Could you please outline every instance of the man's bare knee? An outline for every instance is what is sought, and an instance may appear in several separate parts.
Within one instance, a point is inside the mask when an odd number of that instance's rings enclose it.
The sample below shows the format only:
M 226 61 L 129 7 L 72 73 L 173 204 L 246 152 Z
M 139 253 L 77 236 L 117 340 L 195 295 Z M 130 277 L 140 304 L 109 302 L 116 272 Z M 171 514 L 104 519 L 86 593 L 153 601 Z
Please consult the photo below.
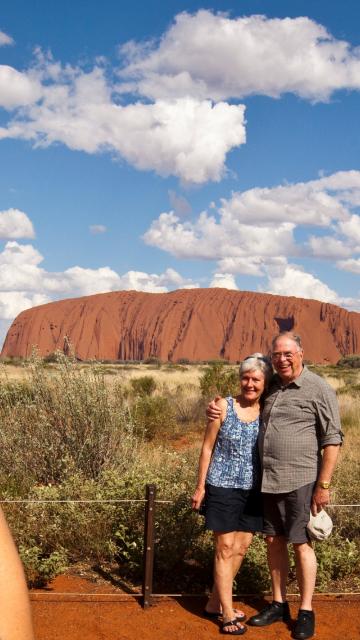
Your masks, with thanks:
M 311 542 L 305 542 L 303 543 L 293 543 L 293 547 L 295 555 L 298 557 L 300 557 L 314 554 L 314 551 Z

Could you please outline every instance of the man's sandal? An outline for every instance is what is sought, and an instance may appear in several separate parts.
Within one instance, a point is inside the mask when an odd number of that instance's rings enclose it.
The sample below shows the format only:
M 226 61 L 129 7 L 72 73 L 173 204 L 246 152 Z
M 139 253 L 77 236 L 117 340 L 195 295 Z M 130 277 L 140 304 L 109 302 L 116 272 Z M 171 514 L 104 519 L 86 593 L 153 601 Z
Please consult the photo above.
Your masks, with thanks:
M 239 627 L 237 618 L 226 622 L 223 622 L 221 628 L 221 632 L 222 634 L 231 635 L 242 635 L 247 631 L 247 627 L 243 626 Z M 234 631 L 235 630 L 229 631 L 231 630 L 227 631 L 227 628 L 234 626 L 238 628 Z

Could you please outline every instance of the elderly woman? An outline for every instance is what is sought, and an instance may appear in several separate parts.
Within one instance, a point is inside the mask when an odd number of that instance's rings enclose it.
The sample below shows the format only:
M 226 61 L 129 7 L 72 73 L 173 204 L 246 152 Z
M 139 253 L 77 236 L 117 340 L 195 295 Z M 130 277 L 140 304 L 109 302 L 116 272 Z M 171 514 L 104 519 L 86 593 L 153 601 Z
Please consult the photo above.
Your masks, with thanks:
M 215 539 L 214 587 L 204 613 L 208 617 L 222 616 L 222 632 L 232 635 L 241 635 L 246 632 L 246 627 L 240 623 L 246 618 L 242 612 L 234 610 L 232 600 L 232 590 L 233 580 L 237 573 L 255 532 L 262 530 L 262 512 L 260 490 L 260 464 L 257 445 L 261 397 L 272 375 L 271 365 L 263 355 L 256 353 L 246 358 L 240 365 L 240 394 L 234 398 L 230 397 L 216 401 L 222 413 L 220 419 L 208 419 L 206 430 L 199 461 L 198 482 L 192 500 L 192 509 L 199 509 L 205 498 L 206 528 L 213 531 Z

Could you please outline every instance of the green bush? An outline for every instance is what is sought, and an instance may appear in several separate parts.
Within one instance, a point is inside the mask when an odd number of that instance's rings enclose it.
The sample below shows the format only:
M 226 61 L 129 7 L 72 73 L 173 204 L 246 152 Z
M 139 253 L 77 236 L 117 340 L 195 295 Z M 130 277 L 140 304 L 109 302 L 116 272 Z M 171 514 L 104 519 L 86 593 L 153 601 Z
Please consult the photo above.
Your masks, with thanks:
M 336 531 L 329 539 L 320 543 L 315 543 L 315 549 L 318 567 L 317 574 L 317 587 L 323 591 L 328 589 L 332 581 L 340 580 L 353 575 L 355 566 L 359 566 L 360 560 L 360 548 L 355 541 L 340 537 Z
M 135 378 L 131 379 L 130 382 L 131 388 L 135 396 L 141 396 L 139 397 L 147 396 L 151 396 L 156 389 L 156 382 L 153 376 L 141 376 L 143 377 Z
M 175 415 L 172 405 L 168 398 L 161 396 L 144 396 L 137 399 L 133 407 L 131 413 L 134 426 L 135 434 L 139 436 L 143 437 L 147 440 L 151 440 L 157 437 L 167 437 L 173 434 L 176 426 Z
M 215 363 L 208 367 L 204 372 L 200 379 L 200 384 L 201 394 L 203 398 L 208 399 L 212 398 L 217 395 L 224 396 L 236 396 L 239 392 L 239 375 L 237 371 L 232 368 L 228 368 L 221 363 Z
M 24 566 L 27 581 L 30 587 L 41 587 L 45 585 L 58 574 L 63 572 L 67 566 L 67 555 L 65 550 L 60 548 L 59 550 L 55 551 L 48 556 L 43 555 L 40 548 L 36 546 L 32 547 L 19 546 L 19 553 Z

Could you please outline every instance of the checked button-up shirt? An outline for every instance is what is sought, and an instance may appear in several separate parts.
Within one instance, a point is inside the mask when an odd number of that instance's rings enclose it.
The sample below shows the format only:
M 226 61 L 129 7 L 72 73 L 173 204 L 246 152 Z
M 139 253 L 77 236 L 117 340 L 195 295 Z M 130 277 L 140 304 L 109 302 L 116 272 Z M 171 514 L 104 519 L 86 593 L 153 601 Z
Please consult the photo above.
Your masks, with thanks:
M 279 376 L 275 374 L 265 401 L 259 435 L 259 449 L 262 466 L 262 493 L 286 493 L 299 488 L 316 480 L 321 462 L 321 451 L 324 446 L 342 444 L 342 436 L 338 405 L 335 392 L 322 378 L 304 367 L 300 376 L 286 386 L 283 385 Z

